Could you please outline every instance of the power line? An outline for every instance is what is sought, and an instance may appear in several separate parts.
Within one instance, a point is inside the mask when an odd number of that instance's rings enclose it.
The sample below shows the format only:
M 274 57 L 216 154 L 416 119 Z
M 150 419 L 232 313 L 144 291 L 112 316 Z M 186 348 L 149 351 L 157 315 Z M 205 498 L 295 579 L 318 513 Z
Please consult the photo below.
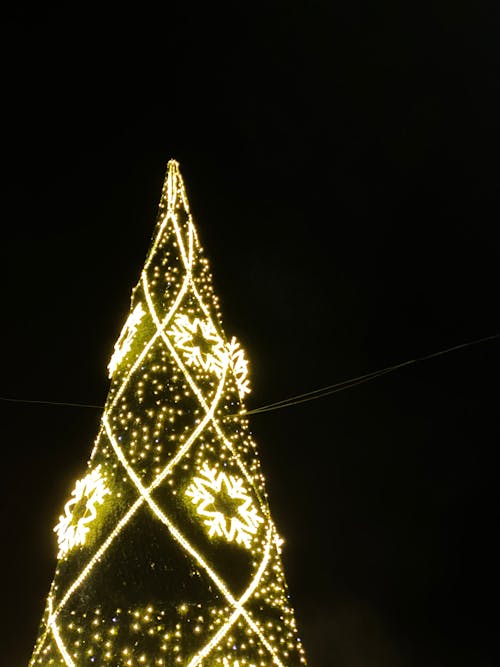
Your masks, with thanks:
M 250 410 L 245 410 L 225 416 L 225 419 L 243 415 L 253 415 L 289 407 L 314 400 L 355 387 L 402 368 L 465 348 L 495 340 L 500 338 L 500 333 L 447 348 L 443 350 L 419 357 L 359 376 L 314 390 L 300 394 Z M 42 400 L 23 399 L 0 396 L 0 401 L 15 403 L 32 404 L 99 409 L 104 409 L 102 405 Z
M 22 399 L 7 397 L 0 396 L 0 400 L 6 402 L 20 403 L 27 404 L 31 404 L 50 405 L 57 406 L 78 407 L 83 408 L 102 409 L 105 407 L 101 405 L 85 404 L 81 403 L 61 402 L 52 401 L 44 400 L 38 400 Z
M 500 334 L 496 334 L 491 336 L 485 337 L 450 347 L 443 350 L 419 357 L 400 363 L 369 373 L 308 392 L 247 411 L 243 410 L 241 412 L 230 415 L 226 418 L 234 417 L 238 415 L 252 415 L 276 410 L 314 400 L 360 385 L 402 368 L 468 347 L 500 338 Z

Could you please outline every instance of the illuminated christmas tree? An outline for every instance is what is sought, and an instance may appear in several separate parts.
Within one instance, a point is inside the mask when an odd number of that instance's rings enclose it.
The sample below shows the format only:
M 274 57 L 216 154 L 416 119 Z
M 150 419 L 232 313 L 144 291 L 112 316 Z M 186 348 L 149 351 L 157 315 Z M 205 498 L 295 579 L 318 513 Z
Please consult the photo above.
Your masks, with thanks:
M 172 160 L 168 166 L 154 237 L 139 281 L 132 293 L 130 312 L 115 347 L 108 367 L 111 383 L 98 435 L 86 469 L 76 483 L 54 529 L 58 547 L 58 562 L 30 665 L 140 667 L 169 666 L 194 667 L 297 667 L 306 663 L 288 598 L 280 555 L 281 542 L 270 515 L 262 472 L 242 402 L 249 389 L 246 355 L 235 338 L 225 338 L 210 272 L 195 230 L 178 164 Z

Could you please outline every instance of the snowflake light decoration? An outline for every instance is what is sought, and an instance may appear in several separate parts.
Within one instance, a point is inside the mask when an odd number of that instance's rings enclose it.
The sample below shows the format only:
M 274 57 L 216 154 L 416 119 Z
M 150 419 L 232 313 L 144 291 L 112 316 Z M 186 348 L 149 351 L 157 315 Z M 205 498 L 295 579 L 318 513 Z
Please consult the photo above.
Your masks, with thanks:
M 169 334 L 173 336 L 176 347 L 182 351 L 186 364 L 190 366 L 194 366 L 213 373 L 220 379 L 225 368 L 230 365 L 234 374 L 240 398 L 250 392 L 248 376 L 248 363 L 244 351 L 235 337 L 226 345 L 215 328 L 211 320 L 203 320 L 199 318 L 190 319 L 186 314 L 181 314 L 176 317 Z
M 114 351 L 108 366 L 109 377 L 112 377 L 117 367 L 121 362 L 124 357 L 130 350 L 132 340 L 137 330 L 138 325 L 145 313 L 141 303 L 139 303 L 129 316 L 123 328 L 119 338 L 114 347 Z
M 250 550 L 252 537 L 256 534 L 259 526 L 264 521 L 253 505 L 252 500 L 243 485 L 243 479 L 222 472 L 218 472 L 216 468 L 212 468 L 205 462 L 200 470 L 200 476 L 195 476 L 185 493 L 191 500 L 192 504 L 197 506 L 197 513 L 204 518 L 203 522 L 208 528 L 209 537 L 217 536 L 225 538 L 229 542 L 234 541 Z M 221 512 L 220 506 L 224 504 L 224 495 L 227 501 Z
M 227 346 L 227 350 L 237 385 L 239 394 L 241 399 L 248 393 L 250 393 L 250 386 L 248 378 L 248 360 L 246 359 L 244 351 L 235 337 L 233 337 Z
M 101 474 L 100 465 L 82 479 L 77 481 L 71 495 L 70 500 L 65 504 L 64 514 L 59 517 L 59 521 L 54 530 L 57 534 L 59 550 L 58 559 L 73 548 L 84 544 L 89 530 L 88 526 L 97 516 L 96 505 L 101 505 L 106 495 L 110 493 Z
M 203 320 L 199 318 L 195 318 L 191 321 L 187 315 L 181 314 L 175 318 L 173 328 L 168 332 L 173 336 L 176 347 L 182 351 L 187 365 L 194 366 L 213 373 L 220 378 L 228 362 L 228 357 L 224 342 L 216 330 L 211 320 Z

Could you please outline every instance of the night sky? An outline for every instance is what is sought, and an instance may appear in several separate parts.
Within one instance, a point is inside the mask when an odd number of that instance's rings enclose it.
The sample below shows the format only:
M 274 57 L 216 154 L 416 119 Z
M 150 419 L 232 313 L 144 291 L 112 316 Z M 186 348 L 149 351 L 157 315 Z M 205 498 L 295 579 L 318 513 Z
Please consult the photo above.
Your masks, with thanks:
M 269 2 L 261 3 L 164 3 L 161 13 L 145 3 L 113 10 L 87 4 L 3 10 L 0 45 L 2 68 L 1 226 L 2 350 L 1 396 L 103 405 L 108 388 L 107 365 L 149 246 L 167 161 L 178 159 L 221 303 L 226 334 L 239 337 L 251 361 L 253 391 L 249 409 L 466 342 L 500 332 L 498 297 L 500 182 L 499 3 L 460 0 L 423 3 Z M 251 422 L 266 475 L 273 517 L 286 540 L 283 563 L 310 667 L 499 667 L 498 382 L 499 340 L 452 352 L 315 402 L 254 416 Z M 100 418 L 100 410 L 0 402 L 2 439 L 2 585 L 0 665 L 26 667 L 55 566 L 55 522 L 91 451 Z

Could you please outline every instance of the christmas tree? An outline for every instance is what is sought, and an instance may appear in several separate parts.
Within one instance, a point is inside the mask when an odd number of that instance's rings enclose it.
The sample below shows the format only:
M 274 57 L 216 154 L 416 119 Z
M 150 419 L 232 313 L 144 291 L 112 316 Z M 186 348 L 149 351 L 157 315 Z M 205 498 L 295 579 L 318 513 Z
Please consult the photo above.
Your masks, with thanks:
M 111 384 L 95 444 L 84 473 L 75 485 L 54 529 L 58 547 L 58 561 L 30 666 L 76 666 L 151 667 L 159 665 L 189 667 L 297 667 L 306 663 L 287 593 L 280 554 L 281 541 L 270 516 L 263 475 L 242 402 L 249 389 L 246 355 L 235 338 L 226 339 L 207 261 L 202 252 L 177 162 L 169 161 L 155 232 L 139 281 L 132 293 L 130 311 L 108 365 Z

